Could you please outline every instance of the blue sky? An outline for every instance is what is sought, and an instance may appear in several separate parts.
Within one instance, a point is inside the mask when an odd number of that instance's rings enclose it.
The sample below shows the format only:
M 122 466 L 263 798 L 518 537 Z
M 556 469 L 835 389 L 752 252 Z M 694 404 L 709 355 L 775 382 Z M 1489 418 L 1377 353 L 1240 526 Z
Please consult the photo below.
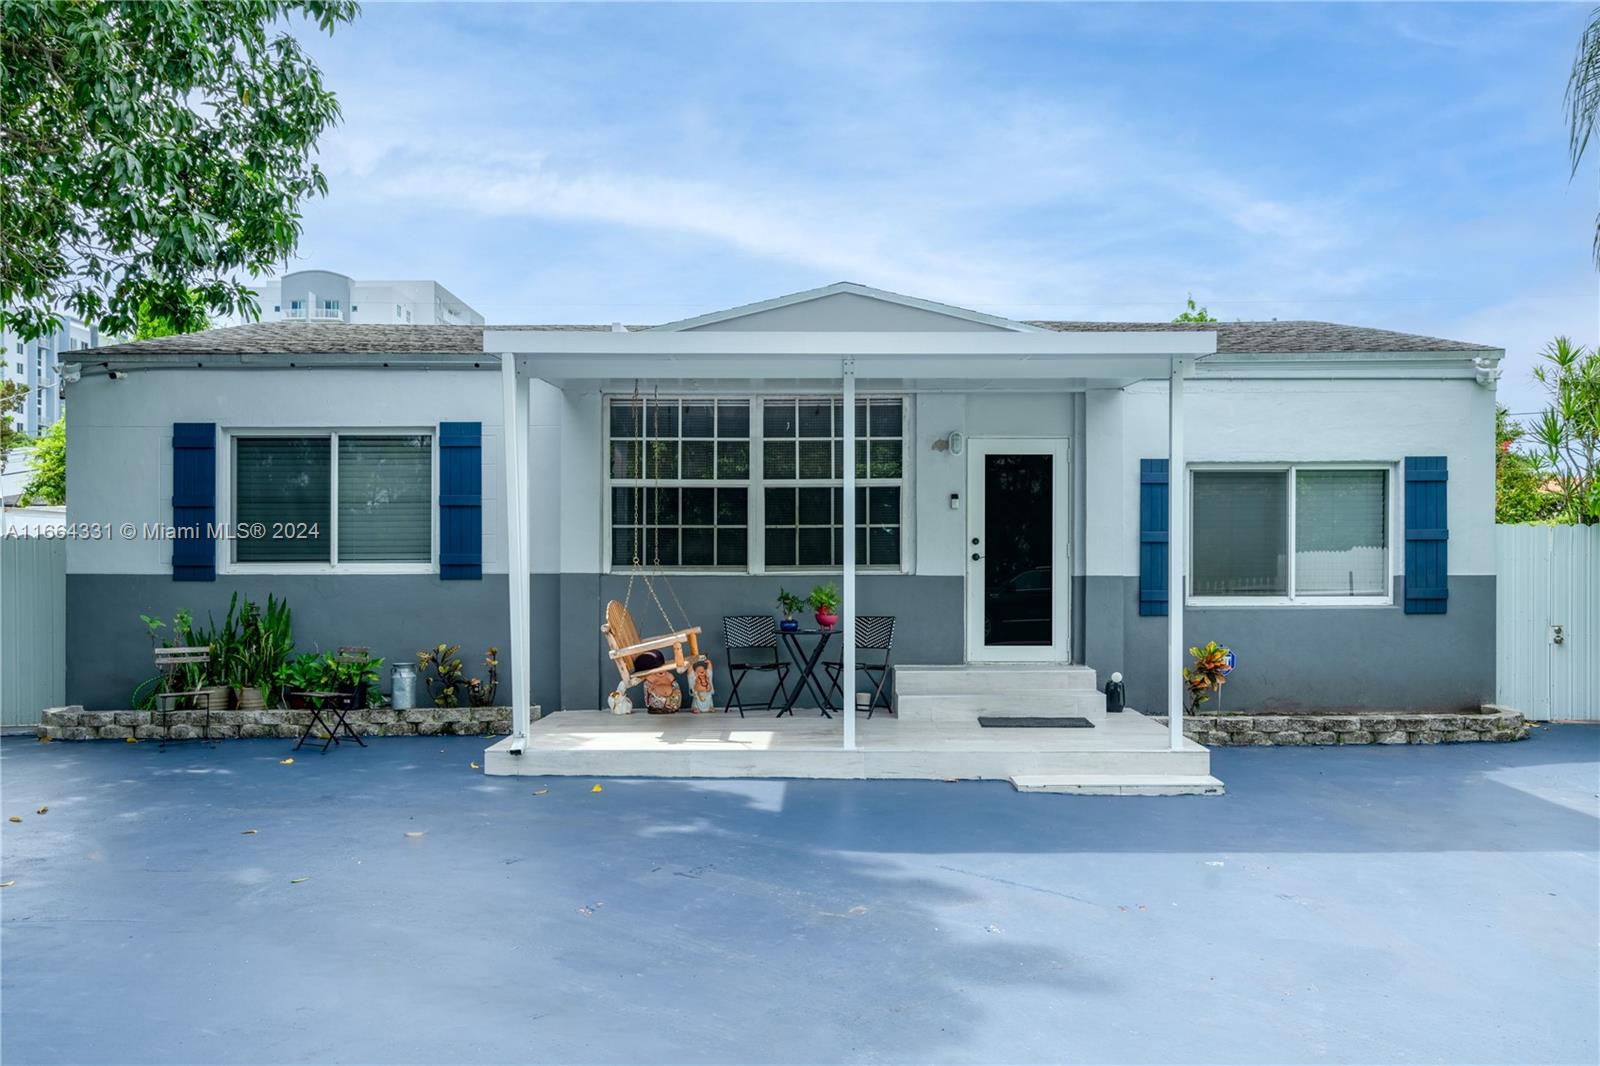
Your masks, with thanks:
M 341 99 L 346 119 L 320 145 L 331 195 L 307 205 L 301 261 L 362 277 L 435 277 L 495 322 L 660 322 L 844 279 L 1020 318 L 1170 319 L 1190 291 L 1222 319 L 1313 318 L 1376 325 L 1504 346 L 1510 358 L 1501 396 L 1517 411 L 1538 405 L 1527 373 L 1537 349 L 1558 332 L 1594 343 L 1600 306 L 1589 256 L 1600 153 L 1569 183 L 1561 95 L 1588 5 L 1505 5 L 541 6 L 367 3 L 359 21 L 330 39 L 303 32 Z

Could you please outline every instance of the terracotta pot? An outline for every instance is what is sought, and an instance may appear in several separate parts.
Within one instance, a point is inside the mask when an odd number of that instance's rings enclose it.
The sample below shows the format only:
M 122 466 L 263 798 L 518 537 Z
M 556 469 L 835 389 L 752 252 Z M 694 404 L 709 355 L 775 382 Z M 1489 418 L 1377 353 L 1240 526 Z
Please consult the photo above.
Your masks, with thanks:
M 815 613 L 815 617 L 818 625 L 822 628 L 827 629 L 831 629 L 837 625 L 839 620 L 837 614 L 834 610 L 823 608 L 818 608 Z

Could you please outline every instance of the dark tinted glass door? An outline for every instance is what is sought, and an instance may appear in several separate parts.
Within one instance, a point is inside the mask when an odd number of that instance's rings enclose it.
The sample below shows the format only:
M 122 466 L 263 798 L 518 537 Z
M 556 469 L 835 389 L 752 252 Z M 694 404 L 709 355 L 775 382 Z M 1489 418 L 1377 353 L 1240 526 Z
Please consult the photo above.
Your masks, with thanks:
M 1053 456 L 1046 454 L 990 454 L 984 457 L 983 569 L 984 575 L 984 643 L 988 646 L 1050 646 L 1053 640 L 1052 551 L 1053 547 Z

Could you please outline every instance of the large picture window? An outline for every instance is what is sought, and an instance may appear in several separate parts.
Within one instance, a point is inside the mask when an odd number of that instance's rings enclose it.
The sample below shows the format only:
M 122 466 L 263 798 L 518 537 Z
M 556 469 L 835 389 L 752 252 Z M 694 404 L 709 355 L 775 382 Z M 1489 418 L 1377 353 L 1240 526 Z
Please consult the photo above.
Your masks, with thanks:
M 843 405 L 838 399 L 648 399 L 616 397 L 606 407 L 610 563 L 614 569 L 635 565 L 748 570 L 825 569 L 842 563 Z M 857 562 L 863 568 L 899 568 L 902 556 L 905 413 L 902 398 L 860 398 L 855 411 L 857 499 Z
M 233 560 L 238 563 L 344 564 L 429 564 L 432 560 L 433 443 L 431 434 L 384 435 L 340 432 L 302 435 L 238 436 L 233 438 L 232 498 Z
M 843 564 L 843 405 L 841 400 L 766 400 L 763 405 L 764 562 L 768 569 L 828 567 Z M 901 502 L 904 455 L 903 400 L 871 398 L 858 400 L 855 413 L 856 555 L 860 567 L 898 567 L 901 555 Z
M 1386 599 L 1390 596 L 1389 491 L 1387 467 L 1285 467 L 1266 469 L 1202 469 L 1192 471 L 1190 596 L 1194 598 L 1282 600 Z
M 611 535 L 610 556 L 613 567 L 626 567 L 638 562 L 652 566 L 745 567 L 748 561 L 750 453 L 750 405 L 748 400 L 615 400 L 609 404 L 608 427 Z

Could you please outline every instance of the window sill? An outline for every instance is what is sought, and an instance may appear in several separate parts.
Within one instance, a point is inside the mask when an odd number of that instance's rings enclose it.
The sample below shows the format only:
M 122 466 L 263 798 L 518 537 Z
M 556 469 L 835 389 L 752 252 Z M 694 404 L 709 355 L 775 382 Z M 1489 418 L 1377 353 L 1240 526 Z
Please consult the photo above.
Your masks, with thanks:
M 262 562 L 258 563 L 229 563 L 219 566 L 218 572 L 220 576 L 275 575 L 403 575 L 438 574 L 437 567 L 431 563 L 344 563 L 338 564 L 316 563 Z
M 1395 599 L 1387 596 L 1349 597 L 1190 597 L 1185 600 L 1185 607 L 1201 609 L 1220 608 L 1226 609 L 1243 608 L 1308 608 L 1385 607 L 1395 606 Z

